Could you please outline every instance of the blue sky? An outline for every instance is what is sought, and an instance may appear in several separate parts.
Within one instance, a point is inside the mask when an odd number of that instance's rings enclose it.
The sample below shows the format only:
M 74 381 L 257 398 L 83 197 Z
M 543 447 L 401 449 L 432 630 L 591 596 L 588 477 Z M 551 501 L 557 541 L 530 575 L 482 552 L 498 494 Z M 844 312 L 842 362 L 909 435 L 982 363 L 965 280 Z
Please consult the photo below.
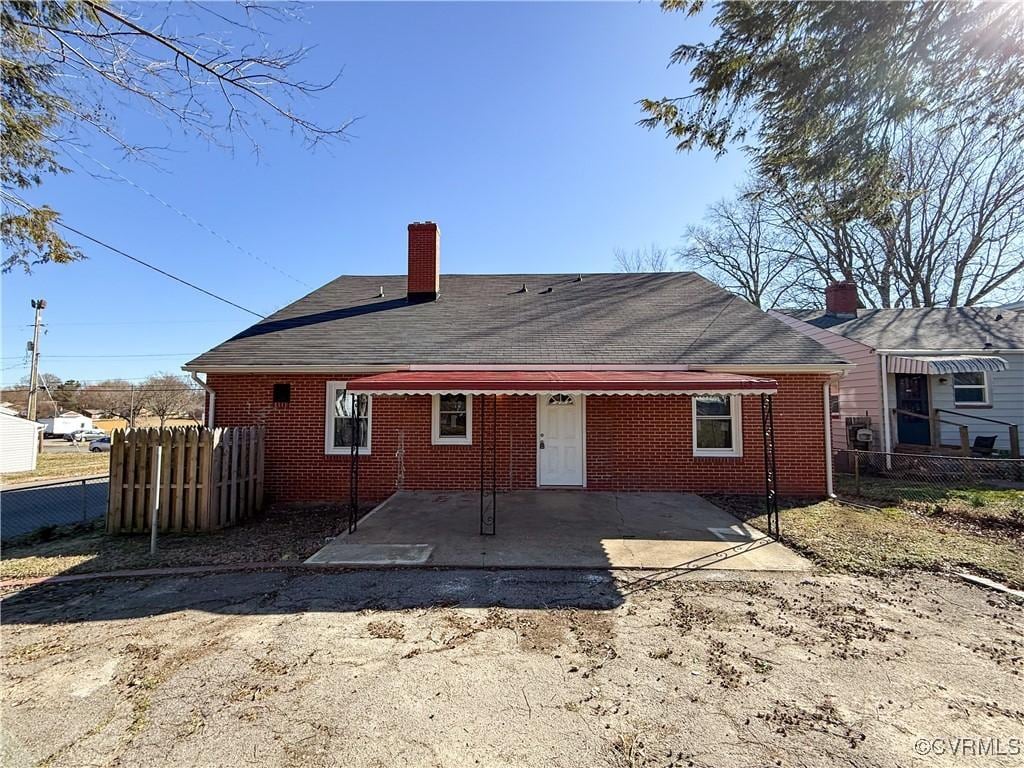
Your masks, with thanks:
M 115 115 L 122 130 L 135 143 L 171 143 L 158 168 L 122 159 L 114 149 L 97 142 L 67 159 L 75 173 L 47 181 L 38 197 L 61 211 L 67 223 L 263 314 L 275 310 L 340 274 L 403 274 L 407 223 L 430 218 L 442 227 L 442 272 L 614 271 L 613 249 L 677 245 L 686 225 L 699 219 L 707 203 L 729 194 L 747 167 L 738 151 L 716 161 L 710 154 L 677 154 L 665 136 L 638 128 L 638 98 L 687 93 L 686 70 L 665 67 L 675 45 L 708 37 L 707 19 L 662 13 L 655 4 L 320 3 L 305 11 L 305 23 L 288 27 L 281 42 L 317 45 L 303 72 L 316 78 L 345 67 L 335 89 L 305 104 L 305 113 L 324 123 L 360 115 L 350 142 L 311 152 L 285 128 L 262 134 L 259 159 L 241 141 L 233 154 L 182 134 L 128 108 Z M 68 266 L 50 265 L 2 277 L 3 383 L 15 382 L 27 373 L 22 359 L 32 317 L 30 298 L 47 298 L 41 369 L 70 379 L 141 378 L 154 371 L 177 371 L 186 360 L 249 325 L 254 319 L 86 242 L 88 260 Z M 83 174 L 75 162 L 104 174 L 101 162 L 231 241 L 226 243 L 125 182 Z

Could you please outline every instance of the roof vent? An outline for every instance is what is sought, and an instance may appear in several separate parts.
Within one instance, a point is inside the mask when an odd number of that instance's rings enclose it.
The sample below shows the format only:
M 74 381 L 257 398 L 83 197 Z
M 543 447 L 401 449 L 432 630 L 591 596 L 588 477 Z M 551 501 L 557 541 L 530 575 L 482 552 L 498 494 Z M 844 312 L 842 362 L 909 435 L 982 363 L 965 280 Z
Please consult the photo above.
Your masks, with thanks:
M 377 293 L 377 298 L 383 298 L 385 294 L 384 293 L 384 288 L 382 284 L 379 288 L 378 295 Z
M 577 279 L 576 277 L 575 282 L 583 282 L 583 276 L 582 274 L 578 274 Z
M 542 294 L 547 294 L 552 293 L 553 289 L 551 286 L 549 286 L 539 292 Z
M 523 282 L 521 289 L 517 292 L 520 293 L 527 293 L 530 291 L 529 290 L 525 282 Z

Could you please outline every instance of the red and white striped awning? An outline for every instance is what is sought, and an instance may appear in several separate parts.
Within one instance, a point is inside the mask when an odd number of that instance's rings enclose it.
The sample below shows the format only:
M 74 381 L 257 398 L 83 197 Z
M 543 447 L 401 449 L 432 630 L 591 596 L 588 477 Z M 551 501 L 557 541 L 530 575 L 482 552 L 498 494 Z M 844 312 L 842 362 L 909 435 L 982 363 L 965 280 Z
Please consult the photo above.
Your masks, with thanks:
M 388 372 L 348 380 L 346 387 L 349 392 L 383 395 L 444 394 L 515 394 L 578 393 L 586 395 L 667 395 L 732 394 L 741 395 L 774 394 L 777 390 L 777 381 L 735 374 L 694 371 L 596 371 L 590 370 L 572 371 L 536 370 L 525 371 L 441 370 Z
M 935 375 L 947 375 L 955 373 L 994 372 L 1006 370 L 1007 364 L 1004 359 L 996 356 L 972 355 L 950 355 L 946 356 L 889 356 L 887 370 L 892 373 Z

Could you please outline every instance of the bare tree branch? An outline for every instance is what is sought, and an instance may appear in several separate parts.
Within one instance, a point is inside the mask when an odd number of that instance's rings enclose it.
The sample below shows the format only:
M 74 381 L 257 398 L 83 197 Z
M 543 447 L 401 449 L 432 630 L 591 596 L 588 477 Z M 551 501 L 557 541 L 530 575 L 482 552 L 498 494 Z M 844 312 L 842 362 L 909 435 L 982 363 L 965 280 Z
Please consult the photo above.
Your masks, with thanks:
M 652 243 L 649 247 L 635 249 L 631 251 L 621 248 L 614 249 L 613 256 L 618 271 L 629 273 L 665 272 L 668 268 L 668 251 Z

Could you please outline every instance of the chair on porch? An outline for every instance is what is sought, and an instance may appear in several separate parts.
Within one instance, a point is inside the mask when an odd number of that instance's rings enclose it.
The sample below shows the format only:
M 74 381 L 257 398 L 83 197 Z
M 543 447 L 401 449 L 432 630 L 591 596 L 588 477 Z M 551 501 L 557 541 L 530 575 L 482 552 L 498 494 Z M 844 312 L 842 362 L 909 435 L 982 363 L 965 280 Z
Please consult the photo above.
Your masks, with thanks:
M 976 436 L 973 444 L 971 448 L 971 456 L 989 458 L 994 454 L 995 448 L 996 436 Z

